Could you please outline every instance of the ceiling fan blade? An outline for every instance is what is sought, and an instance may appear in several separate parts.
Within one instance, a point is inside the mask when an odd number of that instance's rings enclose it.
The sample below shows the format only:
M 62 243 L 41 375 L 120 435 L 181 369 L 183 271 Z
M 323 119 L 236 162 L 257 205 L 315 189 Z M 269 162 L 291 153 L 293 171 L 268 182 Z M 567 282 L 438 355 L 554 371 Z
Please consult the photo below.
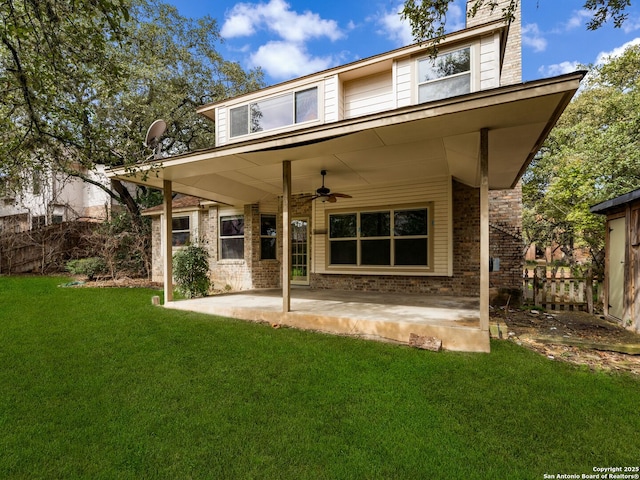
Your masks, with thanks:
M 341 193 L 333 193 L 332 196 L 343 198 L 354 198 L 350 195 Z

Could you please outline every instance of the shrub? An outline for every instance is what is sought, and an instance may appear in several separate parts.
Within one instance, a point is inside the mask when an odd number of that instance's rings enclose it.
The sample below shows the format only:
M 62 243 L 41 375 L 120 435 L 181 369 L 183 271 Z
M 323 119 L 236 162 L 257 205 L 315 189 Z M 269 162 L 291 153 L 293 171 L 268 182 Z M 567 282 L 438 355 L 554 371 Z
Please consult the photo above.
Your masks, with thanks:
M 203 247 L 195 245 L 190 245 L 173 254 L 173 276 L 176 282 L 179 292 L 187 298 L 191 298 L 195 296 L 205 296 L 208 292 L 210 286 L 208 254 L 207 250 Z
M 75 275 L 86 275 L 92 281 L 95 277 L 95 276 L 106 271 L 106 265 L 103 259 L 99 257 L 92 257 L 88 258 L 80 259 L 69 261 L 66 265 L 66 270 Z

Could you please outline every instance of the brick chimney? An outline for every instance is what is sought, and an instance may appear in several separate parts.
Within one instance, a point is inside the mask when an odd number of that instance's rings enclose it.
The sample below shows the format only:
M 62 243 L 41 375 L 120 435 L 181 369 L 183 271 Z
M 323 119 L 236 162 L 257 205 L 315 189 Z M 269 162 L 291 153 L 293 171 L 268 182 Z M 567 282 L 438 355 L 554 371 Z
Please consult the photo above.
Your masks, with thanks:
M 515 17 L 509 25 L 508 35 L 506 49 L 503 62 L 500 82 L 502 86 L 506 85 L 522 83 L 522 68 L 521 39 L 522 35 L 521 20 L 521 2 L 524 0 L 520 0 L 514 13 Z M 498 0 L 498 4 L 492 12 L 487 2 L 479 9 L 474 17 L 467 16 L 467 27 L 471 27 L 494 21 L 501 18 L 503 14 L 501 10 L 510 3 L 510 0 Z M 472 6 L 477 0 L 467 0 L 467 15 Z

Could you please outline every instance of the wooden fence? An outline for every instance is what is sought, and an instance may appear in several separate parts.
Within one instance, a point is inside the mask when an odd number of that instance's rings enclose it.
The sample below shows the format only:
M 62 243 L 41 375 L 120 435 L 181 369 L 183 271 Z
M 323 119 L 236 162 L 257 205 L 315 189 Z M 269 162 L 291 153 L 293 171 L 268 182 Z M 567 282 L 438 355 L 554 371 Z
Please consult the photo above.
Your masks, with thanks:
M 30 231 L 15 233 L 7 233 L 0 235 L 0 274 L 13 274 L 37 272 L 42 274 L 64 270 L 65 263 L 70 259 L 88 256 L 88 248 L 85 238 L 96 224 L 85 222 L 65 222 Z
M 579 310 L 594 313 L 594 309 L 601 307 L 603 296 L 602 283 L 599 279 L 594 277 L 590 269 L 581 274 L 575 275 L 567 268 L 549 268 L 543 266 L 523 270 L 523 304 L 540 307 L 550 310 Z

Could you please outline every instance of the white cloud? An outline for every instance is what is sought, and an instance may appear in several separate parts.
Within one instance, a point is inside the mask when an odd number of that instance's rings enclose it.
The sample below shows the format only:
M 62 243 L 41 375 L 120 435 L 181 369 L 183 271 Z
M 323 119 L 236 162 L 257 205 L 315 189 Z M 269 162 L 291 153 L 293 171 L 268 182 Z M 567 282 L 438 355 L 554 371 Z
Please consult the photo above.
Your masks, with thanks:
M 640 17 L 630 17 L 629 16 L 622 26 L 623 31 L 628 34 L 640 29 Z
M 536 52 L 541 52 L 546 50 L 547 46 L 547 41 L 542 35 L 537 24 L 533 23 L 522 26 L 522 42 L 524 46 L 530 47 Z
M 333 66 L 337 63 L 337 60 L 331 57 L 312 57 L 302 44 L 280 41 L 273 41 L 259 47 L 257 51 L 250 56 L 250 62 L 254 68 L 259 66 L 270 76 L 275 79 L 282 80 L 293 78 L 324 70 Z
M 290 9 L 290 5 L 283 0 L 271 0 L 267 3 L 242 3 L 236 4 L 228 15 L 221 29 L 221 35 L 225 38 L 231 38 L 256 34 L 258 30 L 265 29 L 290 42 L 303 42 L 313 38 L 326 37 L 333 41 L 340 39 L 344 36 L 336 21 L 322 19 L 318 14 L 308 11 L 300 14 Z
M 565 30 L 572 30 L 576 28 L 585 26 L 587 20 L 589 20 L 593 17 L 593 13 L 587 10 L 578 10 L 574 11 L 572 15 L 565 25 Z
M 379 14 L 375 20 L 380 27 L 378 33 L 390 39 L 399 47 L 409 45 L 415 42 L 411 31 L 411 27 L 408 20 L 402 20 L 400 13 L 403 8 L 404 3 L 398 3 L 397 7 Z M 459 0 L 454 3 L 450 4 L 447 14 L 446 21 L 446 28 L 448 32 L 457 31 L 465 28 L 466 18 L 463 8 L 457 3 Z
M 411 28 L 408 20 L 402 20 L 399 12 L 402 10 L 402 4 L 398 4 L 395 8 L 380 14 L 376 21 L 380 27 L 378 33 L 392 40 L 395 45 L 399 47 L 408 45 L 414 42 L 411 32 Z
M 622 55 L 626 49 L 632 46 L 636 45 L 640 45 L 640 36 L 608 52 L 600 52 L 597 57 L 595 61 L 596 64 L 603 64 L 608 62 L 612 58 L 618 57 Z
M 546 66 L 541 66 L 538 70 L 543 76 L 547 77 L 560 75 L 574 72 L 580 69 L 581 63 L 577 61 L 565 61 L 560 63 Z
M 250 16 L 242 14 L 240 11 L 227 18 L 221 30 L 221 36 L 225 38 L 230 38 L 248 36 L 254 33 L 254 27 L 252 19 Z

